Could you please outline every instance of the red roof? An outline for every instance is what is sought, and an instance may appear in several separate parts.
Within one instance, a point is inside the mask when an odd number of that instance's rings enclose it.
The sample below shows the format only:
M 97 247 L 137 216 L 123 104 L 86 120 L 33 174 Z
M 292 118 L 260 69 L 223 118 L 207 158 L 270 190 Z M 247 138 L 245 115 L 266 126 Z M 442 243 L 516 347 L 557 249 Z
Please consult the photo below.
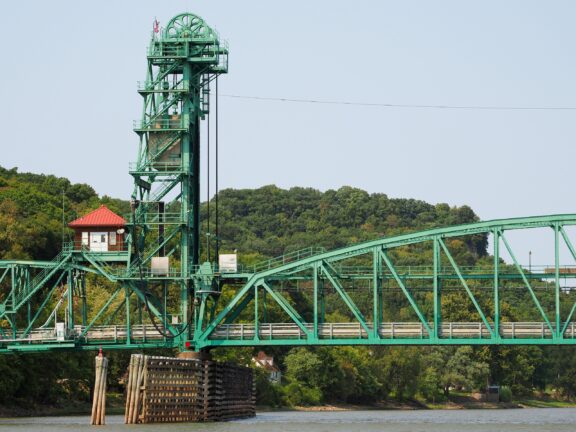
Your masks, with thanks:
M 68 224 L 69 227 L 85 227 L 92 226 L 115 227 L 126 226 L 126 220 L 113 212 L 104 205 L 99 208 L 73 221 Z

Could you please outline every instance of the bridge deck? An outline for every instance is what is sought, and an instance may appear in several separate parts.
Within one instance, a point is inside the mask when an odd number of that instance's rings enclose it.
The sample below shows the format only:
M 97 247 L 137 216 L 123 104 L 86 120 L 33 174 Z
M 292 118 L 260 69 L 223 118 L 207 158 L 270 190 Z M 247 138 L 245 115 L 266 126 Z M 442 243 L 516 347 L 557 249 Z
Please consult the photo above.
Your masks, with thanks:
M 318 332 L 315 344 L 337 345 L 339 340 L 345 341 L 355 340 L 358 345 L 387 344 L 398 344 L 405 340 L 407 343 L 419 340 L 429 344 L 459 344 L 464 342 L 508 344 L 529 343 L 536 340 L 542 343 L 576 344 L 576 321 L 567 324 L 561 341 L 555 340 L 555 329 L 553 325 L 549 326 L 544 322 L 518 322 L 501 324 L 498 338 L 494 338 L 484 323 L 478 322 L 443 322 L 436 340 L 429 332 L 422 322 L 391 322 L 381 324 L 376 337 L 373 332 L 373 326 L 369 322 L 368 331 L 358 323 L 326 323 L 318 325 Z M 88 349 L 104 345 L 109 348 L 120 347 L 136 348 L 146 346 L 173 346 L 172 341 L 163 334 L 152 324 L 130 326 L 130 337 L 125 325 L 94 326 L 89 329 L 79 326 L 62 334 L 57 334 L 56 328 L 43 328 L 35 329 L 26 334 L 19 332 L 11 337 L 0 337 L 0 349 L 9 350 L 29 350 L 34 348 L 55 349 L 80 345 Z M 209 337 L 217 345 L 244 345 L 248 346 L 264 344 L 287 345 L 299 345 L 308 341 L 307 333 L 295 323 L 259 323 L 257 333 L 255 324 L 221 324 Z M 313 324 L 306 324 L 305 327 L 312 335 L 314 330 Z M 428 323 L 428 327 L 433 331 L 433 323 Z

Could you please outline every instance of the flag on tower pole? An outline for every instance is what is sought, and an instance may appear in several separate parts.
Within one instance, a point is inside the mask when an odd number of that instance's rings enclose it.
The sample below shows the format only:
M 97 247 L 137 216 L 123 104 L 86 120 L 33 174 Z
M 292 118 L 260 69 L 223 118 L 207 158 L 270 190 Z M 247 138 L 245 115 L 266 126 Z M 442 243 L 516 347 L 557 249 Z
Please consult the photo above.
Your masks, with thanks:
M 158 33 L 159 31 L 159 23 L 155 18 L 153 26 L 154 33 Z

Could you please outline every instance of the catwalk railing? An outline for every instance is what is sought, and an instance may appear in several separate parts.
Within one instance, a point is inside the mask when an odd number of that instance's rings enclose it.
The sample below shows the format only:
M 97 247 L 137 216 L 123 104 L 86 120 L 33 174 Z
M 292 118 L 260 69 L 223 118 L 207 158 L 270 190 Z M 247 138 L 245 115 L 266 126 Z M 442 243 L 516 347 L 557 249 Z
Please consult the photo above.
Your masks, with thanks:
M 6 347 L 15 344 L 39 344 L 52 343 L 103 344 L 147 343 L 161 341 L 169 342 L 165 334 L 166 330 L 150 324 L 138 325 L 127 326 L 121 325 L 94 326 L 86 331 L 86 326 L 76 326 L 72 329 L 61 332 L 58 327 L 38 328 L 27 333 L 21 332 L 0 337 L 0 346 Z M 426 326 L 418 322 L 392 322 L 380 324 L 376 338 L 384 344 L 394 341 L 402 342 L 407 340 L 418 341 L 423 344 L 445 344 L 476 343 L 490 344 L 495 342 L 488 328 L 481 322 L 443 322 L 438 333 L 439 337 L 435 338 Z M 289 340 L 296 345 L 311 343 L 307 333 L 294 323 L 261 323 L 257 326 L 247 323 L 219 325 L 211 336 L 212 341 L 229 342 L 233 345 L 250 346 L 272 344 Z M 318 326 L 318 333 L 312 342 L 316 344 L 342 344 L 342 340 L 354 340 L 356 344 L 374 344 L 373 332 L 356 323 L 325 323 Z M 544 343 L 552 343 L 555 331 L 549 329 L 544 322 L 509 322 L 500 324 L 499 342 L 503 344 L 521 344 L 526 339 L 539 339 Z M 576 343 L 576 321 L 561 324 L 566 327 L 562 336 L 565 343 L 572 344 Z M 314 328 L 313 324 L 306 324 L 307 331 L 313 332 Z M 368 329 L 373 330 L 373 324 L 369 322 Z M 428 327 L 433 329 L 433 323 L 429 322 Z

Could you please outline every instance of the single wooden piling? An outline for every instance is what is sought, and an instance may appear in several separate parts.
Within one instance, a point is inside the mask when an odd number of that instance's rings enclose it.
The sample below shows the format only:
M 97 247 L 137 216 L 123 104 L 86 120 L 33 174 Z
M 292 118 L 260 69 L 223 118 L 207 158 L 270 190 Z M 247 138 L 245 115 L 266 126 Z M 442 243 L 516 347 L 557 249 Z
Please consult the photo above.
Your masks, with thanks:
M 107 383 L 108 359 L 104 357 L 103 360 L 103 366 L 101 384 L 102 391 L 100 397 L 101 403 L 100 408 L 101 416 L 101 420 L 100 424 L 102 425 L 106 424 L 105 420 L 106 412 L 106 403 Z
M 130 361 L 128 373 L 128 380 L 126 384 L 126 393 L 125 416 L 125 424 L 129 424 L 128 417 L 129 419 L 130 406 L 131 408 L 130 402 L 132 394 L 132 384 L 134 377 L 133 369 L 136 360 L 136 356 L 131 356 Z
M 134 411 L 134 403 L 136 398 L 137 390 L 137 385 L 138 373 L 142 359 L 142 355 L 131 355 L 131 368 L 129 372 L 130 375 L 129 380 L 129 386 L 127 398 L 127 405 L 128 405 L 126 417 L 127 418 L 126 423 L 131 424 L 136 423 L 133 421 Z
M 96 425 L 96 417 L 98 401 L 100 386 L 102 363 L 101 357 L 97 356 L 95 360 L 95 382 L 93 394 L 93 401 L 91 417 L 91 425 Z
M 137 372 L 137 376 L 135 384 L 135 393 L 133 409 L 132 417 L 132 421 L 131 423 L 135 424 L 138 422 L 138 418 L 140 411 L 142 382 L 143 380 L 146 356 L 140 356 L 140 360 L 139 365 Z
M 95 359 L 95 380 L 91 418 L 91 425 L 105 425 L 105 411 L 107 380 L 107 371 L 108 359 L 99 354 Z

